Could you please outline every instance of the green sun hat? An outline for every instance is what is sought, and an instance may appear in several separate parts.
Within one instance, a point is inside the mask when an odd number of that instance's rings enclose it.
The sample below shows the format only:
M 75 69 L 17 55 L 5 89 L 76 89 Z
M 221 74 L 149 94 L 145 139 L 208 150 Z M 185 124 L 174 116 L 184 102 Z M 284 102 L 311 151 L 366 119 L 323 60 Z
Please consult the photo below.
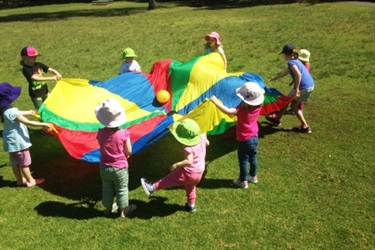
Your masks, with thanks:
M 127 48 L 123 50 L 123 58 L 132 57 L 137 57 L 137 56 L 134 51 L 134 50 L 130 48 Z
M 197 144 L 201 141 L 200 133 L 200 129 L 199 125 L 193 120 L 188 118 L 180 122 L 175 122 L 170 128 L 170 130 L 172 134 L 176 139 L 178 141 L 182 144 L 188 146 L 193 146 Z

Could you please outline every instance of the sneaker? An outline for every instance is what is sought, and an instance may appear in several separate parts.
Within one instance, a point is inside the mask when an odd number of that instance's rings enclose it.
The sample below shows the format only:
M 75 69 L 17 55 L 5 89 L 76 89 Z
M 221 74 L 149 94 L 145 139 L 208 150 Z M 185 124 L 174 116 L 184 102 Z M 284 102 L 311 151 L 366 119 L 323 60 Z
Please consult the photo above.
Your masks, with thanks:
M 277 126 L 280 126 L 281 124 L 281 120 L 277 120 L 277 119 L 272 117 L 268 115 L 266 115 L 266 120 L 272 123 Z
M 45 182 L 45 179 L 34 179 L 34 182 L 26 182 L 26 186 L 28 187 L 32 187 L 36 185 L 39 185 Z
M 294 127 L 293 130 L 297 132 L 306 133 L 311 133 L 312 131 L 310 126 L 306 127 L 303 126 L 305 125 L 301 125 L 298 127 Z
M 186 211 L 190 212 L 191 213 L 196 212 L 196 208 L 195 205 L 192 206 L 187 203 L 185 203 L 185 207 Z
M 114 213 L 118 211 L 118 206 L 116 202 L 115 201 L 112 205 L 112 211 L 111 209 L 112 213 Z
M 141 178 L 141 184 L 147 196 L 150 196 L 155 190 L 153 186 L 147 182 L 145 178 Z
M 234 180 L 233 181 L 234 186 L 236 186 L 240 188 L 247 189 L 248 187 L 248 182 L 246 181 L 242 182 L 238 179 Z
M 252 176 L 249 175 L 248 177 L 248 181 L 251 183 L 258 183 L 258 179 L 257 176 L 252 177 Z

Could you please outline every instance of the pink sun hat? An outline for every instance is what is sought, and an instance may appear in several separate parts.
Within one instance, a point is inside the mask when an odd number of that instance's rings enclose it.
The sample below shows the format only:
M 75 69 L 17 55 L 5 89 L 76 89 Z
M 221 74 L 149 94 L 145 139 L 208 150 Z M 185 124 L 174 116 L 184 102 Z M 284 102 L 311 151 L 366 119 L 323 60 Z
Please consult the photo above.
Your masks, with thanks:
M 205 39 L 207 42 L 208 38 L 215 38 L 217 42 L 218 45 L 221 45 L 220 38 L 220 37 L 219 33 L 215 32 L 211 32 L 211 33 L 205 36 Z
M 105 127 L 112 128 L 118 127 L 125 124 L 126 123 L 125 110 L 117 100 L 112 98 L 109 98 L 95 108 L 95 112 L 97 120 L 105 126 Z

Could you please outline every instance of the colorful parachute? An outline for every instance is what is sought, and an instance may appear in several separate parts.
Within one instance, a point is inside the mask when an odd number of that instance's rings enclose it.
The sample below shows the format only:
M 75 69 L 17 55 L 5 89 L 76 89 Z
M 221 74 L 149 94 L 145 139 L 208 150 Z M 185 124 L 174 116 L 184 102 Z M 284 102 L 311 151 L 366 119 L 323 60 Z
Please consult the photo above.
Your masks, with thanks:
M 266 87 L 262 79 L 259 75 L 241 72 L 237 73 L 228 73 L 223 70 L 223 61 L 218 53 L 212 53 L 208 55 L 198 57 L 188 62 L 184 63 L 173 60 L 162 60 L 155 63 L 149 74 L 137 73 L 126 73 L 103 82 L 80 79 L 62 79 L 55 87 L 48 98 L 39 110 L 42 120 L 53 123 L 59 132 L 57 136 L 69 154 L 75 158 L 90 162 L 98 162 L 100 157 L 99 146 L 96 140 L 96 131 L 103 126 L 96 120 L 94 108 L 107 98 L 115 98 L 122 104 L 126 111 L 127 122 L 123 127 L 129 128 L 134 153 L 150 145 L 168 133 L 168 127 L 174 122 L 187 117 L 196 120 L 200 126 L 202 131 L 212 135 L 222 133 L 235 124 L 236 120 L 227 116 L 219 111 L 207 98 L 216 95 L 227 107 L 236 107 L 241 101 L 235 94 L 235 89 L 250 81 L 258 83 L 266 91 L 262 114 L 273 112 L 292 100 L 273 89 Z M 170 98 L 166 103 L 160 104 L 155 97 L 160 90 L 167 90 L 170 94 Z

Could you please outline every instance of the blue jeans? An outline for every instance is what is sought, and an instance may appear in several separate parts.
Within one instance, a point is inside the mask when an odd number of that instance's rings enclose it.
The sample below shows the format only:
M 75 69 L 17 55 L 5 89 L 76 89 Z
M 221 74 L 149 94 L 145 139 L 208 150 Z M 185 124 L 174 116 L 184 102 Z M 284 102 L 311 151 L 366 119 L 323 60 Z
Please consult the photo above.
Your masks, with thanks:
M 255 137 L 251 137 L 248 141 L 243 142 L 239 142 L 238 147 L 238 156 L 240 171 L 240 175 L 239 179 L 243 182 L 248 180 L 248 174 L 253 177 L 257 175 L 257 153 L 258 141 L 258 137 L 254 136 Z M 248 171 L 248 164 L 250 164 L 250 174 Z
M 128 179 L 129 181 L 128 172 L 128 168 L 119 168 L 111 167 L 103 165 L 100 165 L 100 173 L 102 181 L 102 201 L 103 205 L 107 208 L 112 205 L 115 194 L 116 196 L 118 208 L 122 209 L 128 206 Z

